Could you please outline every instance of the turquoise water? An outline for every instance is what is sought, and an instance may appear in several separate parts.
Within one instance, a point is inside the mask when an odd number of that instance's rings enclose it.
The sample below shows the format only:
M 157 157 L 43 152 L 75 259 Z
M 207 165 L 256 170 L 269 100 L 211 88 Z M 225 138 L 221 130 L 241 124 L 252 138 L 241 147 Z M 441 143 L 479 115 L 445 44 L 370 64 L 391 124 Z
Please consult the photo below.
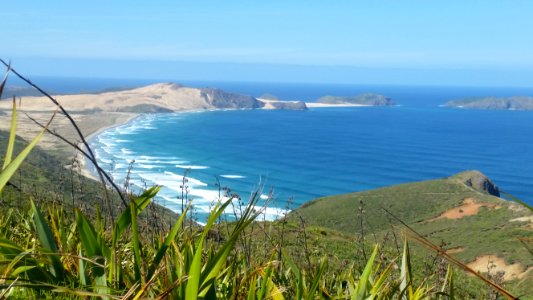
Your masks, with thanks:
M 217 180 L 246 199 L 255 188 L 263 186 L 263 199 L 273 187 L 275 201 L 267 214 L 270 219 L 281 212 L 291 198 L 291 209 L 317 197 L 371 189 L 399 183 L 445 177 L 464 170 L 477 169 L 490 176 L 500 188 L 533 204 L 533 112 L 519 111 L 491 111 L 450 109 L 437 106 L 444 99 L 451 99 L 485 90 L 468 89 L 387 87 L 398 94 L 394 98 L 401 106 L 387 107 L 323 108 L 304 111 L 214 111 L 151 115 L 145 115 L 128 124 L 108 130 L 93 139 L 92 144 L 104 168 L 112 171 L 113 176 L 120 182 L 124 179 L 129 163 L 134 160 L 130 183 L 138 187 L 156 184 L 164 186 L 158 201 L 177 211 L 181 208 L 182 177 L 187 171 L 189 196 L 201 214 L 207 212 L 212 201 L 219 196 Z M 495 89 L 497 95 L 518 92 Z

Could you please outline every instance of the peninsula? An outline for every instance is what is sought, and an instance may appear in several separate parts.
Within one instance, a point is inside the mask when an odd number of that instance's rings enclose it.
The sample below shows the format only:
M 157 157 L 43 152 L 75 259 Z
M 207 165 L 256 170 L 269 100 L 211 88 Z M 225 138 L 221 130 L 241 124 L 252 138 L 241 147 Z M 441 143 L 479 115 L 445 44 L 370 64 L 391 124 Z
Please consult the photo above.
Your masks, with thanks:
M 227 109 L 280 109 L 303 110 L 307 109 L 304 102 L 296 101 L 261 100 L 250 96 L 228 92 L 214 88 L 193 88 L 174 83 L 158 83 L 138 88 L 98 93 L 59 95 L 54 96 L 69 113 L 77 123 L 84 135 L 88 136 L 99 132 L 109 127 L 125 123 L 143 113 L 159 113 Z M 17 134 L 28 140 L 35 136 L 39 130 L 32 120 L 26 117 L 25 113 L 44 125 L 56 108 L 47 97 L 28 96 L 22 98 L 18 108 L 20 115 Z M 51 125 L 51 130 L 72 141 L 77 140 L 77 135 L 64 116 L 58 115 Z M 43 149 L 53 149 L 58 156 L 71 155 L 65 151 L 73 152 L 71 148 L 50 135 L 45 135 L 40 144 Z M 8 99 L 0 101 L 0 129 L 9 130 L 9 119 L 12 102 Z
M 453 100 L 448 102 L 443 105 L 444 107 L 448 107 L 470 109 L 479 109 L 502 110 L 533 110 L 533 97 L 525 96 L 513 96 L 511 97 L 498 98 L 494 97 L 484 97 L 470 98 L 457 100 Z

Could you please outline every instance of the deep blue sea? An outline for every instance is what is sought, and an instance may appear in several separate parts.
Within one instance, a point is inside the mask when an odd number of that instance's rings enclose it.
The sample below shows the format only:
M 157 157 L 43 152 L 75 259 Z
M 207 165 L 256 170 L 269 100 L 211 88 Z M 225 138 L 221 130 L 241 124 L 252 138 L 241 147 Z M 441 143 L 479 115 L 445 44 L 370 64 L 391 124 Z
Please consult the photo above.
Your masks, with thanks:
M 219 195 L 217 182 L 240 194 L 244 201 L 256 187 L 263 187 L 262 195 L 267 195 L 272 187 L 275 201 L 267 216 L 277 215 L 291 198 L 291 209 L 317 197 L 371 189 L 401 183 L 444 177 L 466 170 L 477 169 L 490 177 L 501 189 L 518 197 L 529 203 L 533 203 L 533 111 L 497 111 L 452 109 L 438 106 L 449 100 L 474 96 L 492 96 L 533 95 L 533 88 L 379 86 L 263 83 L 203 82 L 180 81 L 187 85 L 201 87 L 210 86 L 258 97 L 264 93 L 271 93 L 282 99 L 312 101 L 324 95 L 353 95 L 363 92 L 383 93 L 399 104 L 393 107 L 318 108 L 305 111 L 255 111 L 243 110 L 145 115 L 125 125 L 110 129 L 93 138 L 91 142 L 101 162 L 119 181 L 123 180 L 130 162 L 134 160 L 130 183 L 139 186 L 158 184 L 164 186 L 158 201 L 178 211 L 182 203 L 177 197 L 181 195 L 182 178 L 186 172 L 189 197 L 200 212 L 206 212 L 214 199 Z

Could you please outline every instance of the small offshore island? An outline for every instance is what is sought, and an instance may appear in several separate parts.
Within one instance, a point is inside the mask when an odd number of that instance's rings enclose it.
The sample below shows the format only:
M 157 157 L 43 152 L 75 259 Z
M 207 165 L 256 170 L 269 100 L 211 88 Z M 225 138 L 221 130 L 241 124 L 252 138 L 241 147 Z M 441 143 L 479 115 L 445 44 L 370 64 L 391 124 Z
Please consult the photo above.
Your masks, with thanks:
M 533 97 L 525 96 L 514 96 L 510 97 L 499 98 L 493 97 L 484 97 L 470 98 L 457 100 L 453 100 L 448 102 L 443 105 L 444 107 L 448 107 L 470 109 L 504 110 L 533 110 Z
M 342 105 L 343 104 L 349 104 L 367 106 L 391 106 L 395 105 L 394 101 L 390 98 L 380 94 L 368 93 L 364 93 L 354 96 L 325 96 L 320 98 L 316 100 L 317 103 Z

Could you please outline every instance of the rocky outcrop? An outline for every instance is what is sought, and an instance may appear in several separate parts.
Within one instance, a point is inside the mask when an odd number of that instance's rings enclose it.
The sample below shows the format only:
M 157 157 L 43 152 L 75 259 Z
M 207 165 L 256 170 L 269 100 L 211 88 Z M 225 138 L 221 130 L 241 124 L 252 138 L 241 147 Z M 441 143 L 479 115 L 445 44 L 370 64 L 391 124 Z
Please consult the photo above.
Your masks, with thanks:
M 325 96 L 320 98 L 316 100 L 317 103 L 334 104 L 354 104 L 374 106 L 390 106 L 395 105 L 391 98 L 385 96 L 380 94 L 365 93 L 355 96 Z
M 500 196 L 500 192 L 497 186 L 486 176 L 480 172 L 475 170 L 471 170 L 473 171 L 468 171 L 462 172 L 452 177 L 457 179 L 467 186 L 477 191 L 488 194 L 498 197 Z
M 230 93 L 224 91 L 219 89 L 209 88 L 201 89 L 201 93 L 202 97 L 204 97 L 206 102 L 216 108 L 223 108 L 246 109 L 254 109 L 263 107 L 263 103 L 259 101 L 253 97 L 245 95 Z
M 502 110 L 533 110 L 533 97 L 521 96 L 516 96 L 512 97 L 501 98 L 491 97 L 486 97 L 472 98 L 457 100 L 450 101 L 443 105 L 446 107 L 450 107 L 469 109 L 479 109 Z

